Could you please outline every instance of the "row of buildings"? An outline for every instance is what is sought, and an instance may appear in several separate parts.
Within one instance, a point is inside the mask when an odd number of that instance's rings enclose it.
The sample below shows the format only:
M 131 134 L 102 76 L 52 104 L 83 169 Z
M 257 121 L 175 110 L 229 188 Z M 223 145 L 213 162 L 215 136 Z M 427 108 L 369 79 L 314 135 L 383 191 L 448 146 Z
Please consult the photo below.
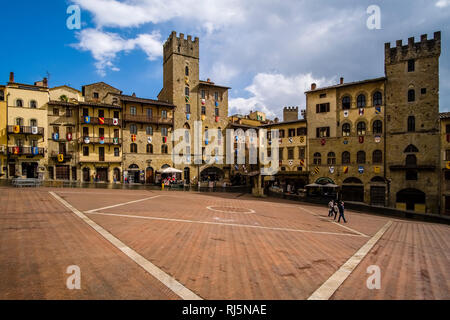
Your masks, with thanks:
M 385 76 L 346 84 L 343 77 L 337 85 L 321 88 L 313 84 L 306 93 L 306 109 L 299 118 L 299 107 L 284 107 L 282 121 L 266 119 L 265 113 L 255 111 L 246 116 L 228 116 L 228 87 L 199 79 L 199 40 L 173 32 L 164 45 L 163 66 L 163 87 L 156 100 L 126 95 L 120 90 L 102 82 L 83 86 L 81 91 L 65 86 L 49 88 L 46 78 L 32 85 L 17 83 L 12 72 L 8 83 L 0 88 L 0 135 L 1 177 L 6 178 L 21 176 L 55 180 L 145 183 L 149 184 L 158 183 L 161 178 L 161 170 L 167 167 L 175 167 L 183 172 L 179 177 L 187 183 L 210 180 L 223 181 L 236 184 L 252 182 L 259 189 L 275 184 L 288 191 L 306 188 L 313 193 L 328 194 L 339 190 L 345 200 L 421 212 L 450 213 L 450 144 L 450 113 L 439 113 L 439 60 L 441 49 L 441 33 L 436 31 L 432 40 L 423 35 L 418 43 L 411 37 L 405 46 L 400 39 L 393 48 L 388 42 L 385 46 Z M 181 127 L 194 136 L 194 121 L 201 121 L 203 134 L 207 137 L 209 129 L 219 129 L 219 146 L 225 145 L 226 129 L 279 129 L 279 172 L 274 176 L 251 178 L 258 175 L 259 165 L 215 164 L 174 164 L 172 156 L 172 133 Z M 196 151 L 193 140 L 184 152 L 194 158 Z M 202 144 L 202 151 L 209 146 L 207 139 Z

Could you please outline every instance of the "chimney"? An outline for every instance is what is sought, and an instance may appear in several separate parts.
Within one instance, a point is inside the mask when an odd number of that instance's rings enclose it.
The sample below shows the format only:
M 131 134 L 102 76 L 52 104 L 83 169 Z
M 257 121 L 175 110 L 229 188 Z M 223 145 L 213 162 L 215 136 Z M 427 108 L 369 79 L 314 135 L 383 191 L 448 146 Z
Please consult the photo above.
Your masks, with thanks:
M 44 87 L 48 87 L 48 80 L 45 76 L 43 79 L 43 85 Z
M 136 95 L 133 91 L 132 97 L 136 97 Z
M 316 85 L 317 84 L 313 83 L 311 85 L 311 91 L 316 90 Z
M 14 72 L 10 72 L 9 81 L 10 83 L 14 83 Z
M 342 76 L 340 79 L 340 83 L 341 85 L 344 84 L 344 79 Z
M 207 82 L 210 83 L 211 81 L 211 79 L 209 78 L 207 78 Z

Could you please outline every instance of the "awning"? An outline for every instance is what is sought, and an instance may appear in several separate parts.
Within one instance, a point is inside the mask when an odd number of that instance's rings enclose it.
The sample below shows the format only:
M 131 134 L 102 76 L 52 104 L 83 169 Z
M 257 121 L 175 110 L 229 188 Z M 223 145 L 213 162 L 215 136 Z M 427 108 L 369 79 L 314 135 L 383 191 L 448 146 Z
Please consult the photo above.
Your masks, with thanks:
M 169 167 L 170 168 L 166 168 L 161 170 L 156 171 L 159 173 L 171 174 L 172 173 L 182 173 L 183 171 L 173 168 Z

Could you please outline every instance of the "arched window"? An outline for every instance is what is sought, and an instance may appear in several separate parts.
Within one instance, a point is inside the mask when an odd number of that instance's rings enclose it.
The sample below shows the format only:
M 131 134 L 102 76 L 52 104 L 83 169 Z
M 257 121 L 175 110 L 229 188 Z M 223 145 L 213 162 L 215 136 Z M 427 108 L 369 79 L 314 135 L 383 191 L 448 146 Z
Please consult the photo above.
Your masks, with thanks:
M 351 105 L 351 100 L 349 96 L 345 96 L 344 98 L 343 96 L 342 103 L 342 108 L 343 110 L 350 109 Z
M 33 127 L 37 127 L 38 123 L 36 119 L 31 119 L 30 122 L 30 126 Z
M 417 159 L 415 155 L 411 154 L 406 156 L 406 160 L 405 162 L 407 163 L 405 163 L 407 167 L 413 167 L 417 166 Z
M 373 106 L 381 106 L 382 104 L 382 96 L 381 92 L 378 91 L 373 94 Z
M 16 102 L 16 107 L 23 107 L 23 100 L 19 99 L 17 99 Z
M 342 136 L 350 136 L 351 131 L 351 127 L 349 123 L 346 123 L 342 125 Z
M 152 134 L 153 136 L 153 127 L 151 126 L 147 126 L 146 129 L 146 134 L 151 136 Z
M 153 154 L 153 145 L 151 144 L 147 144 L 146 151 L 148 154 Z
M 163 154 L 167 154 L 168 152 L 168 146 L 164 144 L 161 146 L 161 153 Z
M 359 122 L 357 125 L 357 133 L 360 137 L 361 136 L 366 134 L 366 124 L 363 122 Z
M 373 133 L 376 134 L 382 134 L 382 121 L 380 120 L 376 120 L 375 122 L 374 120 L 373 127 Z
M 415 130 L 415 117 L 413 116 L 409 116 L 407 122 L 407 131 L 410 132 L 414 132 Z
M 130 153 L 137 153 L 137 144 L 135 143 L 131 143 L 130 146 Z
M 366 162 L 366 153 L 363 151 L 358 151 L 357 154 L 357 163 L 360 164 L 365 164 Z
M 366 107 L 366 96 L 362 94 L 357 97 L 357 106 L 358 108 L 362 108 Z
M 185 68 L 185 76 L 189 76 L 189 68 L 187 65 Z
M 410 89 L 409 91 L 408 89 L 408 102 L 414 102 L 415 100 L 415 91 L 414 89 Z
M 314 156 L 314 160 L 313 160 L 315 165 L 321 165 L 321 154 L 319 153 L 315 153 Z
M 335 165 L 336 163 L 336 156 L 334 152 L 329 152 L 327 156 L 327 161 L 328 165 Z
M 404 151 L 404 153 L 418 153 L 419 151 L 417 147 L 411 144 L 412 145 L 407 146 L 407 147 Z
M 342 153 L 342 164 L 350 164 L 351 160 L 351 157 L 350 152 L 346 151 Z
M 378 164 L 382 163 L 383 159 L 383 155 L 381 150 L 377 150 L 373 151 L 372 157 L 372 161 L 374 164 Z
M 130 134 L 137 134 L 137 126 L 135 124 L 131 124 L 130 127 Z
M 31 100 L 33 101 L 30 101 L 30 108 L 35 109 L 37 108 L 37 102 L 35 100 Z
M 20 118 L 16 118 L 16 125 L 21 126 L 25 125 L 24 124 L 24 122 L 23 118 L 18 117 Z

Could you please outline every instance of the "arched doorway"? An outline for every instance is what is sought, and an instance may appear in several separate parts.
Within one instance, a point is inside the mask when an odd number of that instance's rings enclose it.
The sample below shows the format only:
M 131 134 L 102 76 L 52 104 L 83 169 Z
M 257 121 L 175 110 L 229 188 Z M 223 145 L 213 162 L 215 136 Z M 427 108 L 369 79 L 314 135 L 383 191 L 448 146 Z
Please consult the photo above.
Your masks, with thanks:
M 219 181 L 223 179 L 224 174 L 222 170 L 216 167 L 211 167 L 204 169 L 201 173 L 201 181 Z
M 343 181 L 342 192 L 342 199 L 345 201 L 364 202 L 364 186 L 361 180 L 357 178 L 353 177 L 349 177 L 351 178 L 348 178 Z
M 415 189 L 403 189 L 396 194 L 396 198 L 397 208 L 412 211 L 416 211 L 425 212 L 426 197 L 425 193 L 419 190 Z
M 133 164 L 129 166 L 128 171 L 128 177 L 129 183 L 140 183 L 140 172 L 139 167 L 135 164 Z
M 386 204 L 386 181 L 383 177 L 377 176 L 376 176 L 371 179 L 370 184 L 371 184 L 370 189 L 370 201 L 371 205 L 378 206 L 385 206 Z
M 154 182 L 154 169 L 151 167 L 147 167 L 146 170 L 146 184 L 153 184 Z
M 190 182 L 190 169 L 191 168 L 188 167 L 184 168 L 184 179 L 185 183 L 189 184 Z
M 83 168 L 82 172 L 83 178 L 83 182 L 90 182 L 90 169 L 86 167 L 84 168 Z
M 320 177 L 322 178 L 318 178 L 315 183 L 318 184 L 322 185 L 331 184 L 335 184 L 335 182 L 331 179 L 327 177 Z

